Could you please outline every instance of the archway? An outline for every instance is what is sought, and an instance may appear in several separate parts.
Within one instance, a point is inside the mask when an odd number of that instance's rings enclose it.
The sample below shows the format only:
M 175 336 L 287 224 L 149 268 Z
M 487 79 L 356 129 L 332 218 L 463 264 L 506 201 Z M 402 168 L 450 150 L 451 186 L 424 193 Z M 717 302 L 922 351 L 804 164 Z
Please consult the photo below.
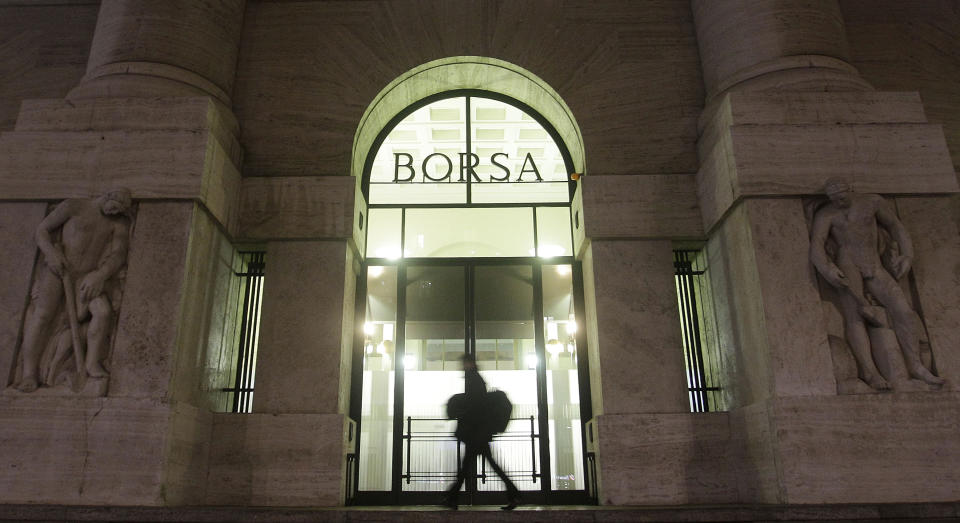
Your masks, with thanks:
M 456 474 L 460 465 L 451 423 L 443 419 L 443 401 L 462 387 L 458 357 L 472 354 L 485 378 L 514 398 L 515 417 L 497 443 L 508 475 L 539 503 L 585 501 L 585 457 L 582 425 L 590 417 L 589 384 L 585 335 L 576 325 L 584 325 L 581 267 L 574 257 L 570 207 L 573 196 L 572 174 L 583 170 L 583 150 L 575 120 L 554 91 L 533 76 L 509 64 L 476 58 L 455 58 L 418 67 L 383 90 L 366 113 L 356 136 L 353 168 L 367 208 L 363 269 L 357 283 L 359 329 L 355 346 L 351 416 L 359 422 L 358 498 L 364 503 L 429 502 Z M 464 487 L 474 502 L 482 502 L 501 487 L 481 473 Z M 560 121 L 559 127 L 540 111 L 547 111 Z

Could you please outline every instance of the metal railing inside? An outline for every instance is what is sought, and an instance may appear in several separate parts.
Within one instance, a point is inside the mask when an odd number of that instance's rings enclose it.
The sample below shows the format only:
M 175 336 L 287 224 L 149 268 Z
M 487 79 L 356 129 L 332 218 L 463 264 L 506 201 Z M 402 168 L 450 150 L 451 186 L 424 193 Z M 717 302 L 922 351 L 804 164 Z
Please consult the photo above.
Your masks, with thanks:
M 702 250 L 674 249 L 675 282 L 678 300 L 689 399 L 691 412 L 706 412 L 724 410 L 723 401 L 719 384 L 718 358 L 719 354 L 712 304 L 705 260 L 705 254 Z
M 455 480 L 460 470 L 463 450 L 452 432 L 456 422 L 442 418 L 426 418 L 406 417 L 404 423 L 404 463 L 401 478 L 404 484 L 404 490 L 444 490 Z M 538 481 L 541 475 L 538 466 L 539 435 L 535 416 L 511 418 L 507 431 L 495 436 L 490 444 L 494 458 L 520 490 L 539 489 Z M 478 458 L 476 477 L 478 481 L 478 490 L 499 490 L 503 488 L 501 480 L 490 469 L 483 458 Z
M 242 251 L 238 253 L 240 270 L 234 273 L 240 287 L 238 309 L 240 327 L 235 372 L 234 386 L 222 390 L 233 394 L 232 413 L 249 413 L 252 409 L 262 299 L 264 279 L 265 251 Z

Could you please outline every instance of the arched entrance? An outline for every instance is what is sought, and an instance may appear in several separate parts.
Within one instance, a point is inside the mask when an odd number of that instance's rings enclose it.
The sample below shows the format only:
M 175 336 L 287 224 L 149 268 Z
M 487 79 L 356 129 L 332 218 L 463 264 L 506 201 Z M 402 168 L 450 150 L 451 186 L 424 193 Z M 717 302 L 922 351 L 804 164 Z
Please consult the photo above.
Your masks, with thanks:
M 351 417 L 359 422 L 358 499 L 360 503 L 432 503 L 456 475 L 462 449 L 453 437 L 454 422 L 445 419 L 445 403 L 452 394 L 464 391 L 459 357 L 472 353 L 489 387 L 504 390 L 514 403 L 513 421 L 492 445 L 497 459 L 530 501 L 566 503 L 586 501 L 583 422 L 590 419 L 585 337 L 578 325 L 584 325 L 580 266 L 574 257 L 570 211 L 575 165 L 556 127 L 526 103 L 501 93 L 477 89 L 457 89 L 423 97 L 396 113 L 373 139 L 359 181 L 368 205 L 364 269 L 358 283 L 358 322 L 364 326 L 355 343 Z M 476 476 L 467 480 L 463 502 L 496 503 L 502 486 L 481 462 Z

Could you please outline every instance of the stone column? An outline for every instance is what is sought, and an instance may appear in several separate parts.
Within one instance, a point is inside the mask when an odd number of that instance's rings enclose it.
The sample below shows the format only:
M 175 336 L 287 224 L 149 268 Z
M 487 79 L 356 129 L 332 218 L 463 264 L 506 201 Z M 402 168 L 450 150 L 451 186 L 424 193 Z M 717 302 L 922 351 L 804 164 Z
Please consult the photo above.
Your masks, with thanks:
M 86 74 L 80 85 L 68 95 L 68 99 L 76 100 L 97 97 L 210 96 L 229 109 L 245 4 L 245 0 L 219 0 L 212 2 L 177 0 L 158 2 L 150 0 L 104 0 L 101 5 Z
M 239 416 L 227 414 L 214 416 L 208 491 L 208 503 L 241 505 L 331 506 L 343 503 L 345 455 L 353 446 L 347 413 L 349 409 L 354 319 L 356 268 L 363 237 L 358 214 L 366 212 L 352 176 L 317 177 L 245 178 L 242 191 L 238 235 L 242 240 L 267 244 L 263 305 L 252 415 Z
M 670 504 L 719 502 L 730 498 L 730 474 L 717 464 L 726 459 L 726 417 L 722 414 L 690 415 L 672 251 L 674 244 L 668 239 L 685 240 L 704 236 L 697 208 L 693 174 L 615 175 L 591 174 L 582 178 L 574 201 L 575 249 L 583 263 L 589 358 L 597 459 L 600 479 L 600 502 L 606 504 Z M 713 478 L 709 486 L 691 489 L 686 478 L 700 476 Z M 638 477 L 648 478 L 641 485 L 634 480 Z
M 940 449 L 953 445 L 945 427 L 923 421 L 921 413 L 937 407 L 956 424 L 953 386 L 921 394 L 840 395 L 830 339 L 844 339 L 836 307 L 822 299 L 817 276 L 809 260 L 810 216 L 828 178 L 840 177 L 849 181 L 857 192 L 887 195 L 925 195 L 922 206 L 937 218 L 917 216 L 917 198 L 895 203 L 905 224 L 952 223 L 949 208 L 956 203 L 957 182 L 940 126 L 928 124 L 918 94 L 874 92 L 849 63 L 842 17 L 836 0 L 727 1 L 694 0 L 693 5 L 707 95 L 698 148 L 701 163 L 696 184 L 716 294 L 727 381 L 736 386 L 731 392 L 731 437 L 745 461 L 738 475 L 740 500 L 776 503 L 897 502 L 943 499 L 946 493 L 935 478 L 951 474 L 957 460 L 944 460 Z M 917 283 L 918 310 L 929 311 L 933 325 L 945 325 L 952 312 L 935 311 L 944 293 L 960 294 L 956 278 L 927 271 L 929 258 L 956 252 L 957 238 L 953 235 L 950 247 L 917 244 L 914 277 L 934 280 Z M 934 327 L 930 337 L 938 372 L 952 383 L 958 372 L 951 344 L 953 337 Z M 927 494 L 906 493 L 898 487 L 907 481 Z M 873 451 L 887 447 L 913 446 L 908 453 Z M 926 233 L 917 227 L 909 231 L 915 238 Z
M 837 0 L 740 0 L 717 2 L 710 0 L 693 0 L 692 5 L 708 104 L 730 90 L 868 90 L 872 89 L 848 62 L 849 53 L 842 16 Z
M 105 397 L 77 397 L 47 388 L 33 393 L 5 392 L 0 399 L 4 446 L 0 453 L 3 466 L 23 470 L 0 484 L 0 500 L 7 503 L 188 505 L 205 501 L 208 447 L 213 423 L 208 396 L 215 393 L 205 364 L 213 360 L 216 307 L 223 307 L 219 286 L 228 285 L 229 264 L 216 263 L 231 250 L 229 235 L 236 231 L 241 152 L 229 98 L 244 6 L 243 0 L 158 2 L 131 0 L 103 1 L 85 77 L 66 100 L 25 100 L 14 132 L 0 134 L 0 231 L 28 239 L 29 252 L 16 252 L 0 261 L 0 271 L 17 279 L 2 287 L 3 310 L 16 309 L 14 321 L 0 325 L 0 363 L 15 364 L 13 341 L 25 310 L 35 250 L 31 236 L 48 205 L 69 198 L 94 198 L 115 187 L 129 188 L 136 206 L 127 254 L 124 286 L 106 365 L 111 374 Z

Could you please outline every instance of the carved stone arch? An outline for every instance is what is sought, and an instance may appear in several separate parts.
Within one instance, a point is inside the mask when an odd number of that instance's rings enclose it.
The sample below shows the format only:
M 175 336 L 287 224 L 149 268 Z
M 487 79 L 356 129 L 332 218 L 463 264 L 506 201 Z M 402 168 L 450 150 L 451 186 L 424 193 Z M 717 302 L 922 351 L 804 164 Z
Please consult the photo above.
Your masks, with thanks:
M 429 96 L 447 91 L 469 89 L 479 89 L 496 92 L 513 98 L 529 106 L 549 121 L 553 125 L 570 154 L 575 171 L 579 173 L 585 173 L 585 154 L 581 132 L 574 116 L 557 92 L 541 79 L 529 71 L 508 62 L 492 58 L 471 56 L 457 56 L 432 61 L 412 69 L 401 75 L 381 90 L 367 108 L 361 119 L 353 141 L 351 168 L 351 175 L 355 177 L 359 188 L 362 177 L 365 160 L 377 136 L 394 116 L 412 104 Z

